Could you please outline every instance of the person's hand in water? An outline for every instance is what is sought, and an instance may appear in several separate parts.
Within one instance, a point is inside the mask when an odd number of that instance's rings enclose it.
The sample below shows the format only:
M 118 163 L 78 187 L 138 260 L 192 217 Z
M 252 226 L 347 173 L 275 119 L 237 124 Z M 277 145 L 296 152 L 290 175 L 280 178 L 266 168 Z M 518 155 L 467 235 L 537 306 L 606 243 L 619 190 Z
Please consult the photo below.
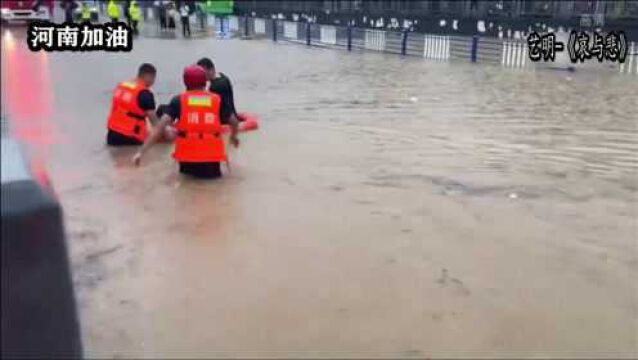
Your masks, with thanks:
M 239 121 L 237 118 L 236 114 L 232 114 L 229 119 L 229 124 L 231 128 L 231 132 L 230 137 L 229 139 L 231 143 L 235 148 L 239 147 L 239 140 L 237 136 L 238 132 Z
M 144 153 L 152 146 L 156 143 L 166 134 L 165 130 L 169 125 L 172 121 L 171 117 L 166 114 L 164 114 L 160 119 L 159 123 L 152 129 L 151 133 L 146 140 L 138 150 L 131 160 L 133 165 L 137 166 L 141 163 L 141 159 Z
M 230 136 L 230 140 L 231 144 L 236 148 L 239 147 L 240 142 L 236 134 L 234 134 Z
M 139 166 L 141 162 L 142 157 L 142 153 L 138 152 L 136 152 L 136 154 L 132 157 L 131 162 L 132 162 L 134 166 Z
M 163 140 L 166 142 L 172 142 L 176 139 L 177 135 L 177 130 L 173 127 L 169 125 L 168 127 L 167 125 L 163 132 Z

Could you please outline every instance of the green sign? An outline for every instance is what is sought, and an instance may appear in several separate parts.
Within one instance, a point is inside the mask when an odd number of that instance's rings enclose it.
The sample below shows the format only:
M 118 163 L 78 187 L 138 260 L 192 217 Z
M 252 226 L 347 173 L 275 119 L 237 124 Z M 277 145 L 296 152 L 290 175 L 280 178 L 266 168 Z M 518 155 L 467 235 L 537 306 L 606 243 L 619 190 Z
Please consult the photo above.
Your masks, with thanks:
M 201 4 L 202 11 L 206 14 L 233 14 L 233 0 L 206 0 L 199 4 Z
M 191 106 L 196 106 L 200 107 L 211 106 L 212 104 L 211 98 L 208 96 L 189 96 L 188 99 L 188 105 Z

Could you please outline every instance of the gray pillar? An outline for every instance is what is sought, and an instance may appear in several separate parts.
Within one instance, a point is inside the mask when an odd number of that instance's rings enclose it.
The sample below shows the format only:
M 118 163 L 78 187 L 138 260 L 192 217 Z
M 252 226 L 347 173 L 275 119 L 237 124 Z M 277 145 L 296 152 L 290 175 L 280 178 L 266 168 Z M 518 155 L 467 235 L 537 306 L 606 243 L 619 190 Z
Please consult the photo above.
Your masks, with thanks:
M 81 358 L 81 343 L 61 208 L 51 189 L 37 181 L 29 170 L 29 166 L 17 142 L 2 137 L 1 168 L 1 220 L 1 300 L 2 314 L 0 318 L 1 328 L 1 358 L 38 358 L 47 359 L 62 358 Z

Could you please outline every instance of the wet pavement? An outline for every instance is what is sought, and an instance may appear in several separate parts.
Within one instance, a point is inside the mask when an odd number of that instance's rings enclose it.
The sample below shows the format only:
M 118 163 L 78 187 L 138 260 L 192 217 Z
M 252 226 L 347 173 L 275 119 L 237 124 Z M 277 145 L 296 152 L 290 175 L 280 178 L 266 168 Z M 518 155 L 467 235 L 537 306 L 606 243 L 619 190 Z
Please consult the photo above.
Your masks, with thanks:
M 524 72 L 457 62 L 445 63 L 374 53 L 352 53 L 275 43 L 265 40 L 139 39 L 132 53 L 29 53 L 21 33 L 2 34 L 2 112 L 8 116 L 13 134 L 27 142 L 32 156 L 45 162 L 64 208 L 87 357 L 529 357 L 635 357 L 638 353 L 637 161 L 638 137 L 636 117 L 638 82 L 635 77 L 605 73 Z M 167 144 L 153 147 L 139 169 L 129 164 L 133 149 L 108 149 L 103 144 L 112 88 L 117 82 L 132 77 L 141 62 L 154 62 L 159 72 L 155 95 L 162 103 L 181 90 L 181 68 L 207 55 L 234 81 L 238 109 L 260 115 L 261 130 L 241 135 L 242 147 L 230 150 L 231 170 L 221 182 L 196 181 L 178 175 Z

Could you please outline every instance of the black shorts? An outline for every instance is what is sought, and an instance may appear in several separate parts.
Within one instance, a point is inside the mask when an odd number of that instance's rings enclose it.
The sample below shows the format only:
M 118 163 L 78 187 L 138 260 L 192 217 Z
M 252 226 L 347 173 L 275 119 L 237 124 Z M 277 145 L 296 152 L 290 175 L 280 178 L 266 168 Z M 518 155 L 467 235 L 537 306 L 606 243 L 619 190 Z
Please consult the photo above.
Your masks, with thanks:
M 190 175 L 199 178 L 211 179 L 218 178 L 222 176 L 221 168 L 221 164 L 218 162 L 179 162 L 179 169 L 180 173 Z
M 112 146 L 130 146 L 141 145 L 144 143 L 137 139 L 129 137 L 109 129 L 107 133 L 106 144 Z

